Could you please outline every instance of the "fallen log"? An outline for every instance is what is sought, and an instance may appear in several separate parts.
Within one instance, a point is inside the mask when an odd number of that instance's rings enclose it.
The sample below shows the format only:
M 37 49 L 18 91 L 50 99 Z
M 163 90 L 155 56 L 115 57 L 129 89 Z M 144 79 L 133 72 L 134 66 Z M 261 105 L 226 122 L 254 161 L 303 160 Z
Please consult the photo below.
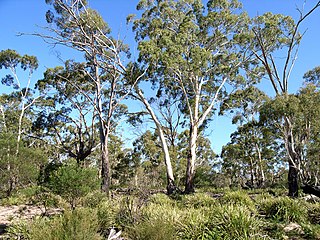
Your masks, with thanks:
M 315 195 L 316 196 L 320 198 L 320 186 L 305 185 L 301 187 L 304 193 L 309 194 Z

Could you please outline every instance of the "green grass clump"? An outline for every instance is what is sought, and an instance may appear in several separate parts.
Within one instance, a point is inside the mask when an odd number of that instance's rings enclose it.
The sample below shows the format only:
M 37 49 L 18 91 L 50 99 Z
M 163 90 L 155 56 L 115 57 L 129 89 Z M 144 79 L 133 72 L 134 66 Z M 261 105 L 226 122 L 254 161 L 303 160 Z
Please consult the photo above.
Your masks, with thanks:
M 311 222 L 309 223 L 316 224 L 320 224 L 320 203 L 315 203 L 317 204 L 308 204 L 308 220 Z
M 306 221 L 307 219 L 307 209 L 304 203 L 301 201 L 287 197 L 279 197 L 277 198 L 268 198 L 260 202 L 259 207 L 260 212 L 265 215 L 266 215 L 266 218 L 270 218 L 276 221 L 283 222 L 291 222 L 302 223 Z
M 244 206 L 245 206 L 253 212 L 257 211 L 256 210 L 255 204 L 253 201 L 246 192 L 242 191 L 229 191 L 231 192 L 226 192 L 220 199 L 221 204 L 237 205 Z
M 166 205 L 174 205 L 176 202 L 167 195 L 163 193 L 159 193 L 152 195 L 148 200 L 148 202 L 155 203 L 153 204 Z
M 307 239 L 311 239 L 309 240 L 315 239 L 313 240 L 320 239 L 320 225 L 302 224 L 302 226 L 304 233 L 304 238 Z
M 141 214 L 137 222 L 127 229 L 127 233 L 130 239 L 137 239 L 141 240 L 146 239 L 146 240 L 177 239 L 177 232 L 176 228 L 177 224 L 181 218 L 181 211 L 175 207 L 170 204 L 158 203 L 154 203 L 150 202 L 148 205 L 141 209 Z
M 178 229 L 179 234 L 178 234 L 180 238 L 178 239 L 206 239 L 208 238 L 203 238 L 207 233 L 208 227 L 211 225 L 212 221 L 211 219 L 212 215 L 212 211 L 206 208 L 188 208 L 187 212 L 186 209 L 181 209 L 182 213 L 183 213 L 182 217 L 179 222 Z
M 18 239 L 33 240 L 44 240 L 42 239 L 51 240 L 63 239 L 70 240 L 84 240 L 88 239 L 93 240 L 102 240 L 102 236 L 98 233 L 99 229 L 99 225 L 97 215 L 95 210 L 83 208 L 78 208 L 73 211 L 66 211 L 63 215 L 57 216 L 51 219 L 47 218 L 41 218 L 34 220 L 31 224 L 27 225 L 25 224 L 14 227 L 11 231 L 10 239 L 17 239 L 16 237 L 19 231 L 20 235 Z
M 100 191 L 101 190 L 97 190 L 89 193 L 85 196 L 80 199 L 80 204 L 84 207 L 88 207 L 93 208 L 97 207 L 103 202 L 107 201 L 108 199 L 108 198 L 107 194 Z
M 110 227 L 121 228 L 121 226 L 118 222 L 118 216 L 119 206 L 115 203 L 111 201 L 103 200 L 96 208 L 97 212 L 97 216 L 99 224 L 99 232 L 103 235 L 105 236 L 109 234 L 109 229 Z
M 251 209 L 245 206 L 236 204 L 230 205 L 232 204 L 227 204 L 220 207 L 216 209 L 214 216 L 214 222 L 213 229 L 210 231 L 217 232 L 219 237 L 216 239 L 226 239 L 224 240 L 231 239 L 229 240 L 236 239 L 261 239 L 258 234 L 261 223 L 252 213 Z
M 186 208 L 195 207 L 193 208 L 210 207 L 216 205 L 217 205 L 217 201 L 209 195 L 206 193 L 193 193 L 195 194 L 186 195 L 182 196 L 182 198 L 180 202 L 181 207 Z

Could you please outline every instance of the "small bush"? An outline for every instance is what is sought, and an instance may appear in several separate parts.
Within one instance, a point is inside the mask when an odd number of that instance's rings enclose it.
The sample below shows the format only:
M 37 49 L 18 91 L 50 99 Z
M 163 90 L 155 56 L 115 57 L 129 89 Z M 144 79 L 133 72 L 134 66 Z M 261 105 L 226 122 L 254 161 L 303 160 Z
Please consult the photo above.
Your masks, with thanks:
M 98 207 L 100 204 L 106 201 L 108 201 L 108 197 L 107 197 L 106 193 L 99 191 L 101 190 L 98 190 L 91 192 L 87 194 L 87 195 L 80 199 L 80 202 L 83 207 L 87 207 L 94 208 Z
M 100 181 L 98 178 L 98 174 L 96 169 L 90 168 L 82 168 L 74 164 L 69 164 L 62 166 L 51 174 L 47 184 L 48 188 L 54 193 L 59 195 L 67 201 L 70 205 L 73 210 L 78 202 L 80 198 L 85 196 L 91 191 L 99 189 L 100 185 Z
M 48 209 L 51 207 L 59 207 L 63 208 L 67 207 L 67 203 L 65 203 L 61 197 L 51 192 L 47 189 L 43 187 L 39 187 L 36 192 L 34 196 L 31 199 L 31 203 L 34 205 L 40 205 L 44 207 L 44 214 L 46 214 Z
M 179 229 L 178 228 L 180 239 L 211 239 L 209 238 L 208 237 L 208 226 L 210 226 L 212 222 L 211 218 L 213 214 L 210 212 L 215 210 L 209 209 L 212 211 L 210 211 L 206 208 L 186 208 L 189 210 L 182 209 L 183 215 L 178 225 Z
M 271 198 L 264 200 L 266 201 L 261 201 L 260 207 L 260 211 L 261 213 L 266 215 L 266 218 L 270 218 L 277 221 L 284 222 L 295 222 L 299 223 L 304 222 L 306 221 L 307 213 L 307 209 L 304 203 L 298 200 L 292 199 L 288 197 L 279 197 L 277 198 Z
M 134 226 L 130 231 L 130 239 L 137 240 L 165 240 L 163 239 L 170 240 L 176 240 L 177 238 L 175 226 L 172 223 L 168 222 L 158 219 L 150 219 L 141 222 Z
M 117 223 L 117 220 L 118 206 L 112 202 L 105 200 L 107 201 L 102 201 L 97 207 L 97 216 L 99 224 L 99 231 L 103 236 L 107 236 L 109 233 L 110 226 L 111 227 L 121 228 L 120 224 Z
M 119 201 L 119 206 L 117 214 L 117 223 L 121 226 L 127 226 L 133 224 L 138 220 L 140 212 L 141 204 L 140 206 L 138 197 L 130 196 L 126 196 L 121 199 L 117 200 Z
M 35 186 L 30 186 L 23 189 L 20 189 L 12 194 L 10 197 L 7 197 L 0 200 L 0 205 L 5 205 L 7 206 L 24 204 L 29 203 L 31 199 L 32 201 L 33 196 L 35 196 L 37 192 L 39 187 Z
M 27 240 L 31 239 L 29 232 L 29 227 L 27 223 L 25 222 L 19 222 L 21 223 L 14 224 L 9 226 L 6 230 L 6 232 L 5 237 L 8 237 L 7 239 L 10 239 Z

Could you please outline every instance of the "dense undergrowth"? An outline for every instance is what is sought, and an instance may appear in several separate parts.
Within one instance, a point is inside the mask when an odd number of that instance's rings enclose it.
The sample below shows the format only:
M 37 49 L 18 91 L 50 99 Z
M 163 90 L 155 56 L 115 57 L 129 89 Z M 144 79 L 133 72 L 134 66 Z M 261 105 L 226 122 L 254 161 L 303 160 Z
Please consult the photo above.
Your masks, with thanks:
M 117 232 L 121 231 L 121 239 L 161 240 L 180 239 L 249 239 L 320 239 L 320 203 L 313 201 L 307 201 L 303 198 L 293 199 L 286 197 L 282 191 L 272 190 L 272 195 L 266 190 L 257 192 L 251 191 L 211 191 L 199 192 L 189 195 L 177 195 L 170 197 L 162 193 L 150 194 L 138 190 L 127 193 L 113 193 L 108 197 L 98 192 L 92 192 L 79 199 L 77 207 L 73 208 L 62 198 L 52 195 L 48 197 L 45 204 L 59 206 L 64 209 L 63 214 L 52 216 L 38 216 L 30 222 L 18 222 L 10 226 L 7 231 L 6 239 L 47 240 L 56 240 L 60 239 L 73 240 L 108 239 L 111 228 Z M 33 203 L 36 191 L 25 191 L 9 199 L 2 199 L 1 205 L 7 204 Z

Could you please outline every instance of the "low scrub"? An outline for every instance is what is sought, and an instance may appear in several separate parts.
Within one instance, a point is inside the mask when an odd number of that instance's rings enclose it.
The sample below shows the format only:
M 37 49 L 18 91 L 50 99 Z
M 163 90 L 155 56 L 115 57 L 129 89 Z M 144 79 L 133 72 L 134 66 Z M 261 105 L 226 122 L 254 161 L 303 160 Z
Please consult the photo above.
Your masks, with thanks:
M 259 207 L 260 213 L 264 214 L 267 218 L 272 219 L 276 221 L 289 223 L 290 222 L 304 223 L 307 219 L 307 208 L 304 202 L 300 201 L 301 200 L 292 199 L 288 197 L 279 197 L 277 198 L 265 198 L 267 199 L 261 201 L 259 205 Z
M 253 212 L 257 211 L 256 210 L 255 204 L 254 202 L 249 196 L 246 192 L 242 191 L 228 191 L 230 192 L 226 192 L 220 199 L 221 204 L 223 205 L 227 204 L 228 205 L 235 205 L 244 206 L 251 210 Z
M 73 211 L 67 211 L 63 214 L 50 219 L 51 218 L 40 218 L 32 222 L 32 224 L 20 224 L 13 226 L 9 230 L 9 235 L 10 239 L 40 240 L 46 239 L 47 240 L 55 240 L 59 239 L 74 240 L 84 240 L 88 239 L 93 240 L 103 240 L 102 236 L 98 232 L 99 228 L 99 224 L 97 216 L 96 211 L 90 209 L 80 208 Z

